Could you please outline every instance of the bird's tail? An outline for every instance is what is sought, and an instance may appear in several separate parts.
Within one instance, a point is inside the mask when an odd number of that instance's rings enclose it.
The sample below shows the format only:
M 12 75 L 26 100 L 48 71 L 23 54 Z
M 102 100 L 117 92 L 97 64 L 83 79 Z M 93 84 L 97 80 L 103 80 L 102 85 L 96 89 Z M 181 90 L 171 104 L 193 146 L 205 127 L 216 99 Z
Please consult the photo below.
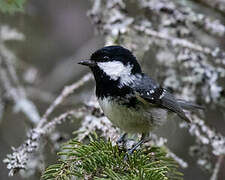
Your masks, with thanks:
M 204 107 L 188 101 L 186 101 L 182 99 L 177 99 L 177 103 L 179 104 L 182 109 L 193 111 L 197 109 L 201 109 L 204 110 L 205 108 Z
M 184 111 L 182 110 L 191 110 L 204 109 L 203 107 L 195 104 L 191 102 L 186 101 L 181 99 L 176 99 L 173 95 L 168 92 L 167 91 L 161 99 L 161 105 L 174 112 L 177 113 L 178 116 L 187 122 L 191 123 L 191 119 L 187 117 Z

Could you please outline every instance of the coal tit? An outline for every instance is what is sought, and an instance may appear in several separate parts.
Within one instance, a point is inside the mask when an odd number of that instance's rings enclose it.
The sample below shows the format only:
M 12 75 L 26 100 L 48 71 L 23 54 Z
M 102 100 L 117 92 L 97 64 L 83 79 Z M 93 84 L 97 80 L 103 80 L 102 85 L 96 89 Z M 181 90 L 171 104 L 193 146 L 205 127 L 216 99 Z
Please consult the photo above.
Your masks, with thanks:
M 93 73 L 96 83 L 96 95 L 99 103 L 106 117 L 117 127 L 126 132 L 120 139 L 119 141 L 123 141 L 127 133 L 142 133 L 142 139 L 128 152 L 131 153 L 141 144 L 145 141 L 146 134 L 152 130 L 152 129 L 165 123 L 170 115 L 175 113 L 182 119 L 190 123 L 190 119 L 186 115 L 183 109 L 191 110 L 196 108 L 200 108 L 202 107 L 183 100 L 176 99 L 172 94 L 165 89 L 161 87 L 158 83 L 142 72 L 141 68 L 134 55 L 127 49 L 120 46 L 108 46 L 94 52 L 91 56 L 90 60 L 85 60 L 78 63 L 89 67 Z

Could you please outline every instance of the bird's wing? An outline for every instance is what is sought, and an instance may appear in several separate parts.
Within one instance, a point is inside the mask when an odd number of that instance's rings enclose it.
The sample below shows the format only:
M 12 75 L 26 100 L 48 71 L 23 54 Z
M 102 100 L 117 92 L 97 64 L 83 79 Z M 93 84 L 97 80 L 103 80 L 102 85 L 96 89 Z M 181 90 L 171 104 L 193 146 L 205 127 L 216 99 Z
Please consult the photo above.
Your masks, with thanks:
M 158 106 L 162 108 L 165 108 L 178 114 L 178 116 L 185 120 L 185 121 L 190 122 L 190 120 L 185 114 L 182 108 L 179 104 L 179 103 L 176 99 L 171 93 L 164 89 L 157 83 L 152 79 L 146 75 L 143 75 L 139 80 L 135 81 L 134 86 L 135 94 L 138 100 L 144 103 L 148 103 L 153 105 Z

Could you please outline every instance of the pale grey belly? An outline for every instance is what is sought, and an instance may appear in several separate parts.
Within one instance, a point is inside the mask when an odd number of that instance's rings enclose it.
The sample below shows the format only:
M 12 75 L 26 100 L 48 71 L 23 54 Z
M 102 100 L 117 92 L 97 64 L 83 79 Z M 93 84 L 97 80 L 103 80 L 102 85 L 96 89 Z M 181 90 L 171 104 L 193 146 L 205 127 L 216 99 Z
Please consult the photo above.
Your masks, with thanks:
M 143 133 L 151 131 L 153 128 L 162 125 L 167 119 L 167 110 L 162 109 L 153 107 L 144 108 L 146 107 L 141 107 L 137 109 L 133 108 L 128 108 L 127 106 L 116 103 L 112 101 L 108 101 L 105 97 L 102 101 L 102 99 L 98 99 L 100 106 L 102 109 L 105 115 L 113 124 L 121 129 L 126 132 L 131 133 Z

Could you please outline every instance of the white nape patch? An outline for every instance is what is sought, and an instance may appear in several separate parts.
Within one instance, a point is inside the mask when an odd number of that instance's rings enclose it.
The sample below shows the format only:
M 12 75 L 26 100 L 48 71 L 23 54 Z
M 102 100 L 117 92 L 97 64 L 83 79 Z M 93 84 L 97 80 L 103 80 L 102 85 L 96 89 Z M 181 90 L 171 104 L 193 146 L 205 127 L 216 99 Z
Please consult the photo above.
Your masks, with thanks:
M 108 62 L 101 62 L 97 63 L 100 68 L 113 80 L 118 80 L 120 77 L 120 81 L 121 85 L 127 84 L 132 81 L 133 81 L 134 77 L 134 75 L 131 75 L 131 71 L 133 67 L 130 65 L 128 64 L 126 67 L 122 62 L 116 61 L 112 61 Z

